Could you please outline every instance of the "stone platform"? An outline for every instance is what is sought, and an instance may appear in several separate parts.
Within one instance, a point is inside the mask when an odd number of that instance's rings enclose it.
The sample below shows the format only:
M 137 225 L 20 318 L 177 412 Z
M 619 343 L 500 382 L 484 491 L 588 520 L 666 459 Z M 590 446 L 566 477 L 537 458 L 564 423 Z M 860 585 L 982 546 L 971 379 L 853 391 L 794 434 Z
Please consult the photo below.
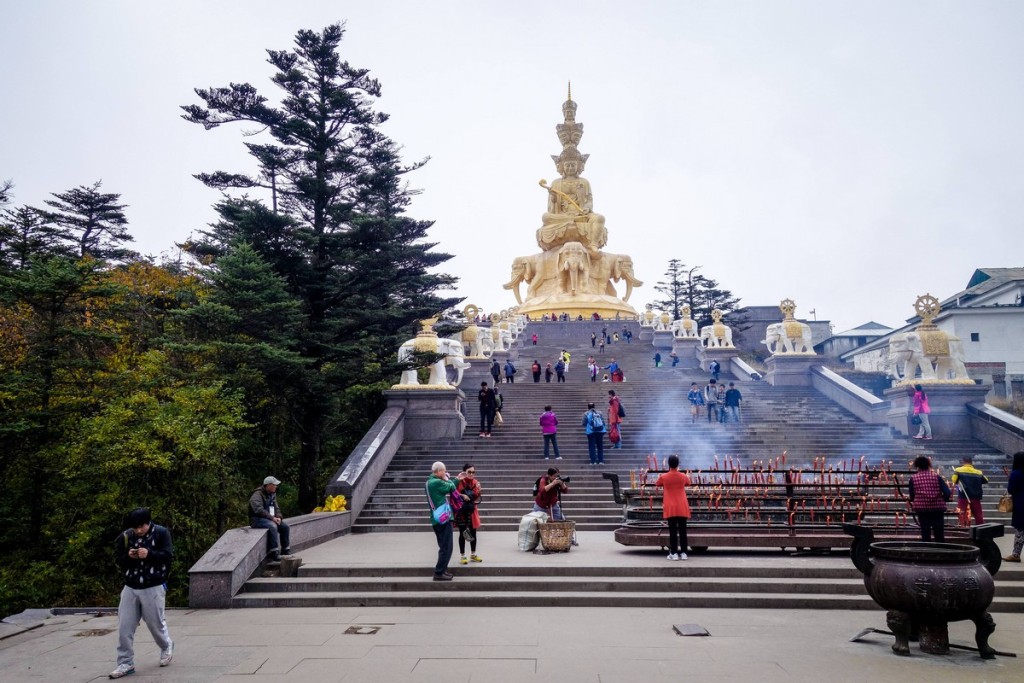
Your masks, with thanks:
M 471 607 L 370 607 L 366 606 L 227 610 L 168 610 L 167 619 L 176 647 L 172 665 L 159 669 L 157 650 L 144 626 L 136 634 L 136 682 L 193 683 L 244 681 L 275 683 L 398 681 L 607 683 L 612 682 L 702 680 L 730 683 L 786 683 L 821 680 L 824 671 L 830 683 L 898 680 L 905 683 L 1021 680 L 1021 661 L 1009 657 L 984 662 L 973 653 L 955 649 L 947 656 L 923 655 L 914 646 L 908 659 L 891 654 L 891 636 L 869 634 L 860 643 L 849 640 L 865 628 L 887 629 L 882 609 L 828 610 L 668 607 L 491 607 L 483 600 Z M 114 666 L 117 631 L 116 615 L 62 614 L 0 630 L 0 680 L 51 683 L 104 680 Z M 513 533 L 481 538 L 482 565 L 452 568 L 458 577 L 446 587 L 469 581 L 472 570 L 488 567 L 499 574 L 514 567 L 648 567 L 682 575 L 700 568 L 754 568 L 765 563 L 764 553 L 693 556 L 686 562 L 668 562 L 659 551 L 621 549 L 603 534 L 583 534 L 580 547 L 568 553 L 537 555 L 515 551 Z M 430 569 L 433 534 L 368 534 L 343 537 L 304 552 L 305 567 L 343 564 L 350 567 L 396 565 Z M 999 651 L 1019 651 L 1024 638 L 1024 613 L 998 613 L 991 643 Z M 814 571 L 853 567 L 846 555 L 786 557 L 775 551 L 770 562 Z M 973 644 L 973 624 L 958 622 L 949 626 L 952 643 Z M 672 626 L 697 623 L 711 634 L 706 637 L 679 637 Z

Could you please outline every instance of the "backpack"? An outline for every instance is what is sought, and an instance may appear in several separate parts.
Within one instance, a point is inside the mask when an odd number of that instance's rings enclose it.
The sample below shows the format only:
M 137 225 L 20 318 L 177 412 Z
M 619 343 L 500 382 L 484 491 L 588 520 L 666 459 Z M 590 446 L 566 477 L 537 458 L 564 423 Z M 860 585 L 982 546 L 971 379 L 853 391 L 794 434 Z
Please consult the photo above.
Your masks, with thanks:
M 590 423 L 592 432 L 603 432 L 605 429 L 605 424 L 603 418 L 600 413 L 595 410 L 590 412 Z
M 618 408 L 617 412 L 619 418 L 623 418 L 627 415 L 626 414 L 620 400 L 618 404 Z
M 501 394 L 495 391 L 495 410 L 500 411 L 503 406 L 503 398 Z
M 533 486 L 532 493 L 535 499 L 539 493 L 540 489 L 540 484 L 542 477 L 538 477 Z

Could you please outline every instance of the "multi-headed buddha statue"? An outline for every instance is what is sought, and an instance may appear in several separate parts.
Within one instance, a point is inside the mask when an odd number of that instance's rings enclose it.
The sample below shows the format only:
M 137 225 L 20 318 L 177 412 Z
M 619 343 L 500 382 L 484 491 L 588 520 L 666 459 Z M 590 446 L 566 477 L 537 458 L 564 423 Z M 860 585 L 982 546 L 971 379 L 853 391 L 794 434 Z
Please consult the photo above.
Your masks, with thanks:
M 555 127 L 562 149 L 559 155 L 551 155 L 560 176 L 549 185 L 545 179 L 539 184 L 547 190 L 547 210 L 543 213 L 541 226 L 535 234 L 541 253 L 515 258 L 512 267 L 512 279 L 503 287 L 513 291 L 520 305 L 520 312 L 537 316 L 547 313 L 589 316 L 596 312 L 604 317 L 636 317 L 636 310 L 627 303 L 634 287 L 643 285 L 634 275 L 631 257 L 626 255 L 601 252 L 609 239 L 604 217 L 593 210 L 593 196 L 590 183 L 581 176 L 589 155 L 581 154 L 577 147 L 583 133 L 583 125 L 575 120 L 577 104 L 571 99 L 571 92 L 562 107 L 564 121 Z M 621 299 L 612 283 L 626 281 L 626 291 Z M 525 282 L 528 286 L 526 300 L 521 296 L 520 285 Z

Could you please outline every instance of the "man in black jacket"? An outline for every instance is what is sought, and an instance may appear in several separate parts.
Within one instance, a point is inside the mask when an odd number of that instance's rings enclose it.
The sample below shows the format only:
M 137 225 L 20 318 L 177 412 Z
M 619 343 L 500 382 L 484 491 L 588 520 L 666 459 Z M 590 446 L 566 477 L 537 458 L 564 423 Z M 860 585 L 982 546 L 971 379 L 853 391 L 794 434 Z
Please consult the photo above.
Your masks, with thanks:
M 152 523 L 150 511 L 145 508 L 137 508 L 129 513 L 127 520 L 129 528 L 119 535 L 115 545 L 116 561 L 123 571 L 124 587 L 121 593 L 118 611 L 119 623 L 119 637 L 117 651 L 117 668 L 109 674 L 109 678 L 116 679 L 135 673 L 133 642 L 140 619 L 144 621 L 160 650 L 159 664 L 163 667 L 171 663 L 173 652 L 173 642 L 170 637 L 165 619 L 165 605 L 166 583 L 173 556 L 171 536 L 167 528 Z

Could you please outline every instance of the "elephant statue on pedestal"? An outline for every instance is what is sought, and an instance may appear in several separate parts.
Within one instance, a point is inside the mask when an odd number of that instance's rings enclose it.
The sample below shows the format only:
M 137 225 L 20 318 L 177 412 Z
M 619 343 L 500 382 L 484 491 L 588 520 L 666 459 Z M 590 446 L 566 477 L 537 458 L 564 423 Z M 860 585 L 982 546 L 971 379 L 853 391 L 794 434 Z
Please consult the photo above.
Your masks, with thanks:
M 964 350 L 961 340 L 940 330 L 919 330 L 890 336 L 888 368 L 889 374 L 899 381 L 913 381 L 920 370 L 920 380 L 970 380 L 964 364 Z
M 784 321 L 767 325 L 765 339 L 760 342 L 766 345 L 770 353 L 775 354 L 813 353 L 813 344 L 811 328 L 806 324 L 796 320 L 784 320 Z
M 510 350 L 513 342 L 511 332 L 507 329 L 502 329 L 496 324 L 492 324 L 490 331 L 491 335 L 492 349 Z
M 493 352 L 493 344 L 491 338 L 491 332 L 489 328 L 478 326 L 474 324 L 462 331 L 459 341 L 463 344 L 466 357 L 480 357 L 489 358 Z
M 732 335 L 731 327 L 719 322 L 701 328 L 700 333 L 702 341 L 710 348 L 716 347 L 723 348 L 733 348 Z
M 464 371 L 472 366 L 464 360 L 462 341 L 457 339 L 442 338 L 434 336 L 419 336 L 405 342 L 399 347 L 398 358 L 399 362 L 407 362 L 411 357 L 414 351 L 426 351 L 445 355 L 441 359 L 431 365 L 427 385 L 437 387 L 456 387 L 461 383 Z M 419 385 L 416 368 L 403 370 L 401 377 L 400 384 L 404 386 L 410 386 Z M 457 375 L 455 381 L 450 383 L 447 379 L 447 365 L 455 368 Z
M 674 338 L 698 338 L 698 328 L 696 322 L 691 318 L 690 306 L 684 306 L 682 312 L 682 317 L 678 320 L 672 322 L 671 328 Z

